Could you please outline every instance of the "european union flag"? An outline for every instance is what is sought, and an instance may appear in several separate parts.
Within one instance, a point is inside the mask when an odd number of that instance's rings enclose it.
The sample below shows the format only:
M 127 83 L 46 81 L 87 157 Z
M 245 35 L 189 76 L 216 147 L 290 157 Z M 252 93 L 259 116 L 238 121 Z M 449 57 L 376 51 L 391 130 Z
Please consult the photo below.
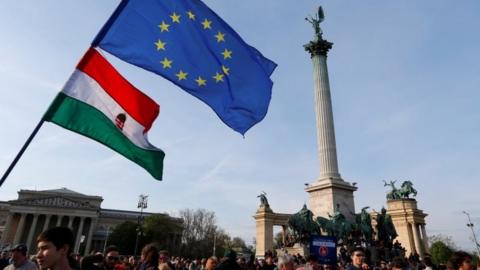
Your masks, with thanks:
M 91 45 L 97 46 L 127 62 L 148 70 L 164 77 L 209 105 L 228 126 L 242 134 L 265 117 L 271 97 L 272 82 L 270 76 L 277 65 L 263 56 L 259 51 L 245 43 L 234 30 L 200 0 L 123 0 Z

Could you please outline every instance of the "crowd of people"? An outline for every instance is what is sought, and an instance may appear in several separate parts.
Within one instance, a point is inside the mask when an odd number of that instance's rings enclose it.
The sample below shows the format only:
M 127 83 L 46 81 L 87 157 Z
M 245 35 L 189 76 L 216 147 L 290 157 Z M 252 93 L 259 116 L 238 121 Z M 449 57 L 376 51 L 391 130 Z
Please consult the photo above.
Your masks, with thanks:
M 55 227 L 41 233 L 37 239 L 37 251 L 32 257 L 28 256 L 28 249 L 26 245 L 22 244 L 17 245 L 7 251 L 2 251 L 0 258 L 0 270 L 44 270 L 48 269 L 55 270 L 445 270 L 480 270 L 480 265 L 472 265 L 472 255 L 461 251 L 455 252 L 446 265 L 434 265 L 428 253 L 421 261 L 418 256 L 411 256 L 407 259 L 402 256 L 398 256 L 389 261 L 381 260 L 373 263 L 368 257 L 365 249 L 361 247 L 356 247 L 346 253 L 339 253 L 337 264 L 321 264 L 313 254 L 305 258 L 299 254 L 294 255 L 286 254 L 276 255 L 269 251 L 261 258 L 256 258 L 252 255 L 247 258 L 240 256 L 233 250 L 227 250 L 222 258 L 213 257 L 193 260 L 173 256 L 169 256 L 169 252 L 165 250 L 158 250 L 155 244 L 149 244 L 143 247 L 140 257 L 120 255 L 118 249 L 114 246 L 110 246 L 102 253 L 98 252 L 84 257 L 72 253 L 74 238 L 72 231 L 68 228 L 62 227 Z

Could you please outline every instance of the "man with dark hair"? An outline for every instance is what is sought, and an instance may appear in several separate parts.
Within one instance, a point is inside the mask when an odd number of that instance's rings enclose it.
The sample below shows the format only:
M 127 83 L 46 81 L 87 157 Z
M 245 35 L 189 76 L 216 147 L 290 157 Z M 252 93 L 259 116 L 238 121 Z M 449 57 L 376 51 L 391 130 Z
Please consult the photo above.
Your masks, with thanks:
M 81 262 L 81 270 L 111 270 L 115 269 L 115 267 L 119 262 L 119 249 L 115 246 L 106 247 L 105 256 L 101 254 L 91 255 L 84 257 Z
M 361 247 L 356 247 L 352 249 L 350 253 L 351 255 L 352 264 L 347 267 L 347 270 L 360 270 L 362 269 L 362 265 L 365 257 L 365 253 L 363 248 Z
M 307 258 L 307 266 L 311 267 L 309 268 L 315 270 L 319 270 L 321 268 L 319 263 L 318 262 L 317 257 L 314 255 L 309 255 Z
M 72 232 L 69 228 L 63 227 L 55 227 L 42 232 L 37 239 L 37 261 L 41 270 L 51 269 L 49 270 L 71 270 L 70 261 L 73 260 L 70 256 L 74 245 L 74 237 Z
M 9 252 L 8 252 L 5 250 L 3 250 L 0 255 L 0 270 L 3 270 L 6 266 L 10 264 L 9 257 Z
M 449 260 L 454 270 L 471 270 L 472 268 L 472 256 L 469 254 L 463 251 L 458 251 L 453 253 L 453 254 Z
M 23 244 L 18 244 L 10 250 L 11 252 L 11 258 L 13 262 L 13 263 L 5 267 L 4 270 L 36 270 L 37 268 L 35 264 L 29 260 L 28 261 L 27 252 L 27 246 Z
M 392 261 L 392 270 L 405 270 L 409 269 L 407 261 L 402 257 L 394 257 Z

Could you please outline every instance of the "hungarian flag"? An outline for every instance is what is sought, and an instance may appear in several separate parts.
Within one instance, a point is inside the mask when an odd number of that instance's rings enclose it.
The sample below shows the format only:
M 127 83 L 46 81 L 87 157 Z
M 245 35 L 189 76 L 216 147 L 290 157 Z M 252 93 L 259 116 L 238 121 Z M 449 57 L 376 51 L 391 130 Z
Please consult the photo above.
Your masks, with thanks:
M 80 62 L 62 90 L 55 99 L 44 116 L 44 120 L 49 121 L 65 128 L 83 135 L 101 143 L 136 163 L 146 170 L 156 179 L 162 180 L 164 152 L 151 144 L 147 138 L 147 133 L 159 113 L 159 105 L 131 84 L 94 48 L 90 48 Z

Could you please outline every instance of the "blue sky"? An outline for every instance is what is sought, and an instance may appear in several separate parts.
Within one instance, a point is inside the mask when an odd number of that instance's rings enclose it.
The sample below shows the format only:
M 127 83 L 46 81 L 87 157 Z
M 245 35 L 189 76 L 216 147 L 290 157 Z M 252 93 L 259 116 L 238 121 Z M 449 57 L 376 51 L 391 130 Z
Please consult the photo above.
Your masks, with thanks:
M 322 25 L 325 38 L 334 43 L 328 58 L 340 172 L 345 180 L 358 183 L 359 189 L 355 194 L 356 209 L 366 206 L 379 210 L 386 202 L 382 180 L 411 180 L 418 191 L 418 206 L 427 213 L 427 233 L 450 235 L 461 248 L 473 249 L 463 210 L 470 212 L 477 230 L 480 226 L 479 188 L 480 112 L 478 105 L 480 98 L 480 61 L 478 32 L 480 3 L 472 0 L 455 3 L 451 1 L 331 1 L 228 0 L 205 2 L 249 43 L 279 65 L 272 77 L 274 82 L 272 99 L 267 117 L 247 133 L 245 138 L 225 126 L 210 108 L 164 79 L 110 57 L 121 73 L 160 104 L 161 112 L 149 135 L 150 141 L 166 152 L 164 181 L 156 182 L 141 168 L 99 144 L 49 123 L 45 124 L 11 175 L 0 189 L 0 200 L 15 199 L 19 189 L 48 189 L 64 187 L 86 194 L 103 196 L 103 208 L 135 209 L 139 193 L 150 194 L 149 211 L 175 213 L 182 208 L 203 208 L 215 211 L 219 224 L 233 236 L 240 236 L 250 243 L 255 234 L 254 214 L 259 203 L 257 195 L 265 190 L 274 211 L 288 213 L 297 212 L 308 199 L 303 183 L 315 181 L 319 174 L 313 101 L 312 64 L 302 46 L 311 39 L 313 31 L 304 18 L 322 4 L 327 18 Z M 118 1 L 48 1 L 1 1 L 0 6 L 0 119 L 0 171 L 5 170 L 68 77 L 98 31 L 117 5 Z

